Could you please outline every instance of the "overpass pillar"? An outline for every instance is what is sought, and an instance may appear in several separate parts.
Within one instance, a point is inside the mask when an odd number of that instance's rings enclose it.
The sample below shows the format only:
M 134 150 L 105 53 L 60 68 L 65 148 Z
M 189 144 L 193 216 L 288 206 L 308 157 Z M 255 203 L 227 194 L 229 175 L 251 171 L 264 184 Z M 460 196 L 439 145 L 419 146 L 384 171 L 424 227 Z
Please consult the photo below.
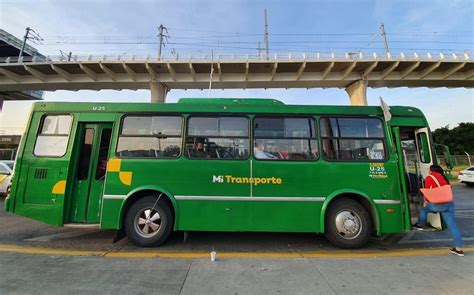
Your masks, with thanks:
M 166 99 L 167 92 L 170 90 L 160 82 L 150 81 L 149 86 L 151 94 L 151 103 L 164 103 Z
M 367 106 L 367 80 L 358 80 L 346 87 L 345 90 L 349 95 L 351 105 L 360 106 Z

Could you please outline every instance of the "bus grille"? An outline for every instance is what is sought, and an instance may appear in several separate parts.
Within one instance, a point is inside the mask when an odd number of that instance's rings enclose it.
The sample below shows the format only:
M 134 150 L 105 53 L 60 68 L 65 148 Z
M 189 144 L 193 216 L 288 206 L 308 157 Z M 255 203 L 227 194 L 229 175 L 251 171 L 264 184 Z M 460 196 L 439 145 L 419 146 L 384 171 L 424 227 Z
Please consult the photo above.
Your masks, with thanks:
M 37 168 L 36 167 L 35 172 L 34 178 L 37 179 L 46 179 L 47 177 L 47 171 L 49 171 L 45 168 Z

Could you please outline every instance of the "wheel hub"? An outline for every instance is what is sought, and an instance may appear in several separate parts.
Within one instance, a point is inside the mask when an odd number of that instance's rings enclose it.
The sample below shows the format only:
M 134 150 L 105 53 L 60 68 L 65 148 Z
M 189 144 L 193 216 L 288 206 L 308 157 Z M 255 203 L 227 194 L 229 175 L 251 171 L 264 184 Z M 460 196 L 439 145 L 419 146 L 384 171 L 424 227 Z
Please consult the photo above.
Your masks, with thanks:
M 335 223 L 337 231 L 339 235 L 347 239 L 351 239 L 355 238 L 360 234 L 362 229 L 362 225 L 361 220 L 357 213 L 347 210 L 338 212 L 336 216 L 336 221 Z
M 155 235 L 160 231 L 161 227 L 161 217 L 157 210 L 153 208 L 146 208 L 139 211 L 136 215 L 134 222 L 135 227 L 138 234 L 142 236 L 147 238 L 151 237 Z

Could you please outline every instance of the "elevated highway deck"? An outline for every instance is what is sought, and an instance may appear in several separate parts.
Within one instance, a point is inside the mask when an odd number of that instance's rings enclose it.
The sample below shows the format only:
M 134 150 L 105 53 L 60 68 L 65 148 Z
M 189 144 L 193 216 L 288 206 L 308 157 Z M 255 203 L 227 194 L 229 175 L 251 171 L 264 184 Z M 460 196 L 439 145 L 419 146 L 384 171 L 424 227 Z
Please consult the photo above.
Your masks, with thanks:
M 164 102 L 167 91 L 174 89 L 208 89 L 212 70 L 212 88 L 224 89 L 269 88 L 324 88 L 329 87 L 346 88 L 353 105 L 366 105 L 366 87 L 474 87 L 474 61 L 468 53 L 458 54 L 403 54 L 376 54 L 351 53 L 341 54 L 331 53 L 327 54 L 317 53 L 297 55 L 275 55 L 268 59 L 257 56 L 212 56 L 165 59 L 130 56 L 75 56 L 70 60 L 63 60 L 58 57 L 19 60 L 15 58 L 4 58 L 0 60 L 0 91 L 49 90 L 75 90 L 90 89 L 94 90 L 109 89 L 151 89 L 151 102 Z

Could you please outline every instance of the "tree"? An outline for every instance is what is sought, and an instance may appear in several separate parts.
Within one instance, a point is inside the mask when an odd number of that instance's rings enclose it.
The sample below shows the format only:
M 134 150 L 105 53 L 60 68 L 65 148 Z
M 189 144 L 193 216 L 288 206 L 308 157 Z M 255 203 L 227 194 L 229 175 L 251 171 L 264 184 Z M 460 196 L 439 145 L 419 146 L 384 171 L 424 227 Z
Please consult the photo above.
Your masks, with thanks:
M 451 154 L 463 154 L 466 152 L 472 155 L 474 154 L 474 123 L 468 122 L 464 123 L 461 123 L 456 127 L 450 130 L 449 129 L 449 125 L 447 126 L 436 129 L 433 133 L 433 139 L 435 143 L 443 144 L 448 146 L 450 148 Z

